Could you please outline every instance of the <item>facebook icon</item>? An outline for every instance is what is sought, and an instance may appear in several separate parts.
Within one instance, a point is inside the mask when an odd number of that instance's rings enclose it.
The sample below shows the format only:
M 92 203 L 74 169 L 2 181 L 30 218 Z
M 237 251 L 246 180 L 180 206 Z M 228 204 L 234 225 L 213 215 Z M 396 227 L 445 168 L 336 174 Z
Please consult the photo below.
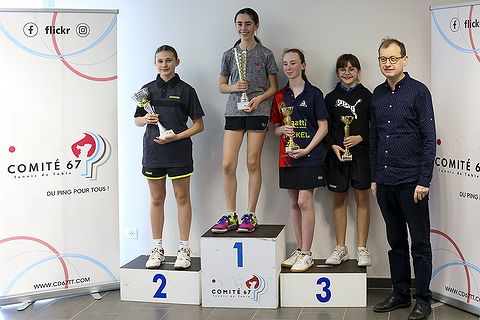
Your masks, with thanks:
M 458 18 L 456 17 L 455 17 L 451 19 L 450 24 L 450 28 L 452 32 L 456 32 L 458 31 L 460 27 L 460 23 Z
M 38 28 L 36 24 L 32 22 L 29 22 L 24 25 L 23 30 L 24 34 L 28 37 L 32 37 L 36 36 L 38 32 Z

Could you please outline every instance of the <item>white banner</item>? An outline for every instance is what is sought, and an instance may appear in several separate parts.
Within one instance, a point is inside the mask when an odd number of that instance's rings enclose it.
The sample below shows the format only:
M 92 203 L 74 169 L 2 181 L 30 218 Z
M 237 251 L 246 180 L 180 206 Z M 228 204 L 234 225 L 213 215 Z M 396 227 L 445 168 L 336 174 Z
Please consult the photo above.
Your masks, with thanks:
M 471 312 L 480 315 L 480 251 L 478 247 L 477 238 L 480 227 L 480 112 L 479 104 L 480 72 L 480 22 L 480 3 L 461 4 L 431 8 L 432 21 L 431 66 L 432 92 L 435 106 L 437 130 L 437 157 L 435 161 L 434 181 L 432 187 L 431 206 L 433 261 L 433 270 L 431 287 L 435 298 Z
M 35 11 L 12 10 L 0 12 L 0 111 L 0 305 L 24 300 L 28 297 L 48 297 L 118 286 L 119 262 L 117 155 L 116 11 L 41 10 Z

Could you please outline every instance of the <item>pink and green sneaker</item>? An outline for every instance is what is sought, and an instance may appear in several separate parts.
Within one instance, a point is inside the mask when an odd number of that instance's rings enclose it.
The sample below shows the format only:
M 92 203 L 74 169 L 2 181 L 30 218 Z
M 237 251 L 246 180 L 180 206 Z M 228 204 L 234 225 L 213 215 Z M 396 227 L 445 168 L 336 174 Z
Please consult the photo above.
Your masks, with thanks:
M 252 232 L 256 230 L 257 224 L 258 224 L 257 219 L 254 213 L 245 213 L 241 218 L 242 221 L 237 230 L 237 232 Z
M 238 228 L 238 218 L 236 214 L 231 214 L 233 215 L 225 215 L 221 217 L 218 221 L 210 230 L 214 233 L 224 233 L 230 230 L 234 230 Z

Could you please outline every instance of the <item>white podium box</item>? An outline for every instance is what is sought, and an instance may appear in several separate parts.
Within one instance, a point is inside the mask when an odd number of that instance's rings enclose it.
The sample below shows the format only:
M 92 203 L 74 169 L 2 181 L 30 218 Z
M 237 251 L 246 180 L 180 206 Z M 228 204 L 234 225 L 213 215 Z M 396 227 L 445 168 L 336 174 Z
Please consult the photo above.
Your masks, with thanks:
M 281 269 L 281 263 L 285 258 L 285 233 L 283 225 L 259 225 L 253 233 L 239 233 L 232 231 L 222 234 L 215 234 L 210 231 L 206 232 L 201 238 L 201 247 L 202 257 L 201 261 L 202 277 L 202 307 L 260 308 L 277 308 L 279 303 L 279 276 Z
M 291 272 L 289 268 L 282 268 L 280 276 L 281 307 L 366 307 L 367 287 L 366 268 L 357 266 L 357 260 L 348 260 L 337 266 L 329 266 L 324 264 L 325 259 L 320 260 L 315 260 L 315 264 L 308 271 L 301 273 L 297 273 Z
M 176 258 L 171 256 L 165 256 L 166 259 L 159 269 L 146 269 L 145 264 L 148 258 L 149 257 L 143 254 L 120 268 L 120 290 L 121 300 L 128 301 L 147 302 L 166 303 L 185 304 L 200 305 L 201 301 L 200 257 L 192 257 L 192 263 L 190 268 L 183 270 L 175 270 L 173 266 Z

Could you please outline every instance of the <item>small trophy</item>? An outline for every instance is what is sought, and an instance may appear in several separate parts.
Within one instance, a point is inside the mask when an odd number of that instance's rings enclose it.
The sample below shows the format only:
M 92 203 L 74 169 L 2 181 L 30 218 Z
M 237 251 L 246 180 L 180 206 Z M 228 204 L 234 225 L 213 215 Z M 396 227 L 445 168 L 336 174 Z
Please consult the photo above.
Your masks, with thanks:
M 147 113 L 151 114 L 155 114 L 155 111 L 153 107 L 152 107 L 148 98 L 149 93 L 148 88 L 142 88 L 141 90 L 136 93 L 131 98 L 137 102 L 138 102 L 138 106 L 144 108 Z M 159 134 L 160 136 L 164 136 L 174 134 L 174 131 L 170 129 L 168 130 L 164 127 L 163 126 L 160 122 L 157 122 L 157 123 L 159 130 Z
M 279 106 L 280 109 L 284 117 L 283 121 L 285 125 L 286 125 L 292 126 L 291 120 L 291 116 L 290 116 L 293 112 L 293 107 L 291 106 L 286 106 L 284 102 L 281 102 Z M 292 151 L 300 149 L 300 147 L 293 141 L 293 137 L 292 136 L 288 136 L 288 140 L 284 150 L 288 153 L 292 152 Z
M 233 50 L 237 67 L 239 74 L 240 80 L 244 81 L 247 80 L 247 50 L 242 50 L 239 54 L 234 46 Z M 249 100 L 246 92 L 244 91 L 241 96 L 240 100 L 237 104 L 237 108 L 238 110 L 242 110 L 247 109 L 249 104 Z
M 352 116 L 341 116 L 341 121 L 345 124 L 344 131 L 345 137 L 349 137 L 350 135 L 350 125 L 354 119 L 354 117 Z M 342 156 L 342 160 L 345 161 L 352 161 L 352 156 L 348 148 L 345 148 L 345 152 Z

